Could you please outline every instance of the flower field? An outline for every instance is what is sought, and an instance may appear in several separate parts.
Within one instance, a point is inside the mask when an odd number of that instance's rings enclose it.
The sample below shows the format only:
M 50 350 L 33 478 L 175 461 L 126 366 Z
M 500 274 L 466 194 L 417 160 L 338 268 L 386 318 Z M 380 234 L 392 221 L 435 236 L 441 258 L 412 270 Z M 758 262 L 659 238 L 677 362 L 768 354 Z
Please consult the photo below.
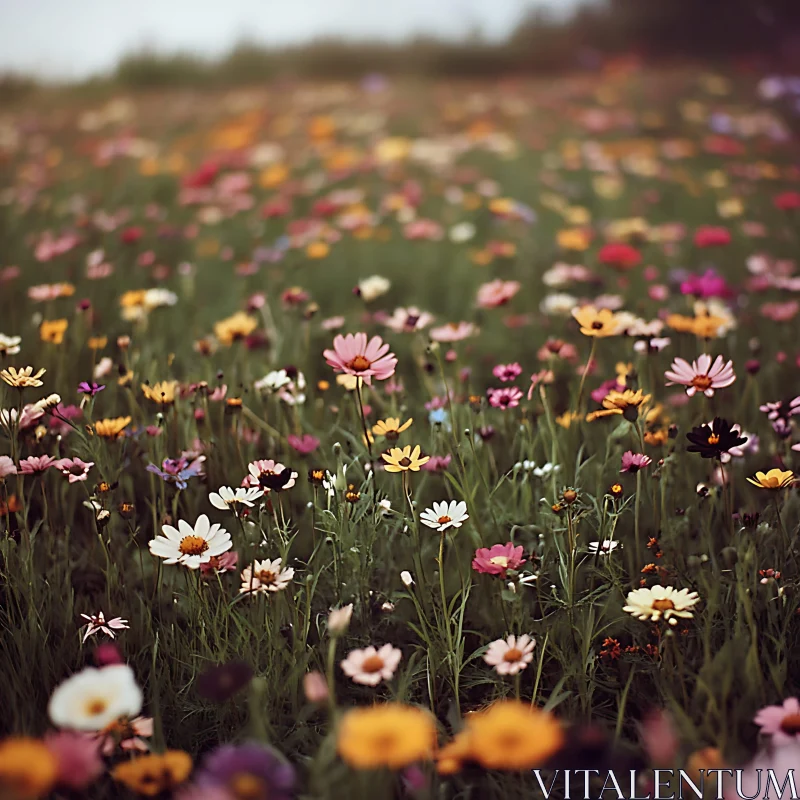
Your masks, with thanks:
M 800 343 L 800 168 L 798 80 L 745 72 L 657 71 L 619 60 L 596 74 L 546 80 L 300 83 L 233 92 L 176 90 L 93 101 L 67 98 L 9 108 L 0 115 L 0 699 L 0 796 L 12 799 L 158 797 L 203 800 L 314 798 L 506 798 L 544 796 L 541 779 L 557 770 L 638 770 L 640 794 L 651 792 L 653 768 L 682 768 L 718 797 L 709 769 L 800 764 L 800 497 Z

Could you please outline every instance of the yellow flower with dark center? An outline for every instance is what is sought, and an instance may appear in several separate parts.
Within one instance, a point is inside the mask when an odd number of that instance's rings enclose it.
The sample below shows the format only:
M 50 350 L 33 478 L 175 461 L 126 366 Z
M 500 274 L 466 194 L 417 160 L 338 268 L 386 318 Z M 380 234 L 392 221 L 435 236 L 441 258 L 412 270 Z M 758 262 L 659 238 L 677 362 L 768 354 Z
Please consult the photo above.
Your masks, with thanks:
M 9 792 L 8 796 L 14 800 L 33 800 L 44 797 L 50 793 L 56 781 L 58 770 L 57 759 L 41 741 L 26 737 L 11 737 L 0 742 L 0 795 L 6 797 L 5 792 Z
M 589 422 L 612 415 L 622 415 L 630 422 L 636 421 L 639 415 L 639 409 L 651 399 L 651 395 L 644 395 L 641 389 L 635 391 L 627 389 L 622 392 L 613 390 L 607 394 L 602 403 L 603 408 L 587 415 L 586 420 Z
M 42 341 L 57 344 L 61 344 L 69 324 L 67 319 L 56 319 L 58 320 L 43 321 L 40 326 L 40 337 Z
M 175 400 L 175 393 L 178 386 L 178 381 L 160 381 L 151 386 L 147 384 L 141 384 L 141 388 L 145 398 L 157 404 L 166 406 L 174 404 Z
M 795 474 L 790 470 L 784 471 L 777 468 L 773 468 L 766 473 L 758 471 L 754 478 L 748 477 L 748 482 L 760 488 L 775 490 L 785 488 L 792 484 L 795 480 Z
M 372 433 L 378 436 L 382 436 L 391 441 L 396 440 L 402 432 L 408 429 L 413 422 L 413 418 L 409 418 L 405 423 L 401 423 L 399 418 L 388 417 L 386 420 L 380 420 L 372 427 Z
M 243 339 L 255 330 L 258 324 L 257 320 L 244 312 L 240 311 L 227 318 L 219 321 L 214 326 L 214 332 L 216 337 L 220 343 L 228 346 L 232 345 L 235 341 Z
M 436 743 L 436 724 L 428 712 L 418 708 L 397 703 L 388 703 L 351 710 L 342 718 L 337 737 L 337 748 L 340 756 L 347 764 L 356 769 L 375 769 L 379 768 L 400 769 L 415 762 L 432 759 Z
M 386 464 L 385 471 L 393 473 L 411 471 L 418 471 L 426 463 L 430 460 L 430 456 L 421 456 L 421 450 L 419 445 L 414 446 L 413 451 L 411 445 L 407 445 L 403 448 L 391 448 L 388 454 L 383 452 L 381 455 Z
M 123 430 L 129 425 L 132 419 L 130 416 L 100 420 L 95 423 L 94 429 L 96 434 L 102 438 L 114 440 L 119 438 L 122 434 Z
M 12 367 L 0 371 L 0 376 L 6 384 L 15 388 L 37 388 L 42 386 L 43 382 L 39 379 L 47 371 L 43 368 L 39 369 L 34 375 L 33 371 L 33 367 L 29 366 L 18 370 Z
M 111 776 L 136 794 L 153 797 L 173 789 L 186 781 L 192 771 L 192 759 L 186 752 L 175 750 L 169 750 L 161 754 L 150 754 L 120 763 L 111 771 Z
M 597 309 L 591 305 L 586 305 L 572 311 L 572 315 L 579 324 L 581 333 L 590 337 L 603 338 L 618 335 L 619 331 L 619 320 L 616 314 L 608 309 Z
M 565 735 L 559 722 L 549 713 L 515 700 L 503 700 L 494 703 L 484 710 L 470 715 L 466 718 L 466 729 L 450 744 L 445 746 L 440 753 L 440 771 L 443 765 L 445 773 L 456 771 L 458 763 L 472 760 L 487 769 L 514 770 L 525 770 L 540 767 L 562 747 L 565 741 Z

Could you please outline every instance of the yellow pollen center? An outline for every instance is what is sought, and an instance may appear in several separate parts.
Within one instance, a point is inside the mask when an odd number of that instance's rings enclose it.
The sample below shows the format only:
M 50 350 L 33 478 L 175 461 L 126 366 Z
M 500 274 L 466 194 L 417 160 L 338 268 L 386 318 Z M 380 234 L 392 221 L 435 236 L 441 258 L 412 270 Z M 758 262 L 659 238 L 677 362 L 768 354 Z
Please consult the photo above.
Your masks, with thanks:
M 384 665 L 383 659 L 376 654 L 369 657 L 362 663 L 362 671 L 366 673 L 376 673 L 383 669 Z
M 713 433 L 709 435 L 708 440 L 708 444 L 713 445 L 715 445 L 719 443 L 720 439 L 719 435 Z
M 369 369 L 371 365 L 371 361 L 362 355 L 357 355 L 350 362 L 346 363 L 349 368 L 355 371 L 363 371 Z
M 95 716 L 102 714 L 107 709 L 108 705 L 107 701 L 103 698 L 96 698 L 88 700 L 85 709 L 88 715 Z
M 243 772 L 237 773 L 229 780 L 228 787 L 237 800 L 264 800 L 268 797 L 267 788 L 263 780 L 250 773 Z
M 190 535 L 183 538 L 180 543 L 179 548 L 180 552 L 184 555 L 188 555 L 193 556 L 200 555 L 206 551 L 209 546 L 206 540 L 200 536 Z
M 658 599 L 653 602 L 652 607 L 654 610 L 661 611 L 674 610 L 675 608 L 673 601 L 667 598 L 662 599 Z
M 490 561 L 491 564 L 498 565 L 502 567 L 507 567 L 509 562 L 509 558 L 505 556 L 497 556 L 491 558 Z
M 503 661 L 513 663 L 519 661 L 523 656 L 523 652 L 516 648 L 511 648 L 505 653 L 503 657 Z
M 440 517 L 439 517 L 437 521 L 440 524 L 445 524 L 452 521 L 452 520 L 449 516 L 445 515 Z

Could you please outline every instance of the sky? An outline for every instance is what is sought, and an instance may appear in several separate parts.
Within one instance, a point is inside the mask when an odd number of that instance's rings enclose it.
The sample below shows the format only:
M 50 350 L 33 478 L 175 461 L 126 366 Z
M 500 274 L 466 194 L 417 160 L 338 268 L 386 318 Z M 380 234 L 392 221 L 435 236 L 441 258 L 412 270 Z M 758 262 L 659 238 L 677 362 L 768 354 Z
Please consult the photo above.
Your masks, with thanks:
M 397 40 L 422 32 L 456 38 L 479 26 L 487 38 L 502 38 L 513 28 L 528 7 L 544 5 L 561 14 L 573 7 L 578 0 L 0 0 L 0 72 L 8 70 L 49 78 L 78 79 L 112 68 L 121 55 L 148 47 L 167 52 L 190 50 L 211 55 L 220 54 L 242 39 L 268 44 L 299 43 L 321 35 L 337 35 L 354 38 L 379 37 Z

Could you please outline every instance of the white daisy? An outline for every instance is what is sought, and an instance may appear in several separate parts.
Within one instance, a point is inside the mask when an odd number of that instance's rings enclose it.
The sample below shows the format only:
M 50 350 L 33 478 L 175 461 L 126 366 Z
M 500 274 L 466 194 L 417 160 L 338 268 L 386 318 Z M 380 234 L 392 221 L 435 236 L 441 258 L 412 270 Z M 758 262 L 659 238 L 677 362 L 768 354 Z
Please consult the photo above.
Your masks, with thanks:
M 241 575 L 242 585 L 240 589 L 240 594 L 252 594 L 281 591 L 287 587 L 293 578 L 295 570 L 291 568 L 282 569 L 282 559 L 278 558 L 272 561 L 268 559 L 261 561 L 254 561 L 253 565 L 245 568 Z
M 0 357 L 4 356 L 15 355 L 20 352 L 21 337 L 17 336 L 9 336 L 0 333 Z
M 516 637 L 512 634 L 506 639 L 499 639 L 492 642 L 484 655 L 484 661 L 495 668 L 496 672 L 501 675 L 515 675 L 526 668 L 533 658 L 533 653 L 536 643 L 535 639 L 526 634 Z
M 351 650 L 340 665 L 345 674 L 352 679 L 354 683 L 375 686 L 383 680 L 388 680 L 392 678 L 402 658 L 402 652 L 390 644 L 385 644 L 379 650 L 372 646 L 362 649 Z
M 687 589 L 676 590 L 672 587 L 667 587 L 656 585 L 651 588 L 642 588 L 631 591 L 627 597 L 627 604 L 622 610 L 641 620 L 651 620 L 657 623 L 662 617 L 672 625 L 677 624 L 678 618 L 690 619 L 694 616 L 690 610 L 699 600 L 698 594 Z
M 221 555 L 232 548 L 231 535 L 218 524 L 211 525 L 208 517 L 204 514 L 199 517 L 193 527 L 183 520 L 179 520 L 177 529 L 170 525 L 162 526 L 163 536 L 158 536 L 149 542 L 150 552 L 154 555 L 165 559 L 165 564 L 169 565 L 179 563 L 191 569 L 197 569 L 202 563 L 207 563 L 214 557 Z
M 276 391 L 292 382 L 285 369 L 273 371 L 262 378 L 255 382 L 254 387 L 261 392 L 263 390 Z
M 420 514 L 420 520 L 424 525 L 442 532 L 451 527 L 460 527 L 467 518 L 468 520 L 467 506 L 464 501 L 442 501 L 438 502 L 434 502 L 432 508 L 428 508 Z
M 235 489 L 228 487 L 220 487 L 219 492 L 211 492 L 209 495 L 209 500 L 214 507 L 223 510 L 227 510 L 236 511 L 239 504 L 249 507 L 253 507 L 254 501 L 263 496 L 263 491 L 259 488 L 249 488 L 239 487 Z
M 89 667 L 73 675 L 58 686 L 51 696 L 48 707 L 48 712 L 51 722 L 58 727 L 84 731 L 100 731 L 123 717 L 133 718 L 141 711 L 143 696 L 130 667 L 124 664 L 107 666 L 99 669 Z

